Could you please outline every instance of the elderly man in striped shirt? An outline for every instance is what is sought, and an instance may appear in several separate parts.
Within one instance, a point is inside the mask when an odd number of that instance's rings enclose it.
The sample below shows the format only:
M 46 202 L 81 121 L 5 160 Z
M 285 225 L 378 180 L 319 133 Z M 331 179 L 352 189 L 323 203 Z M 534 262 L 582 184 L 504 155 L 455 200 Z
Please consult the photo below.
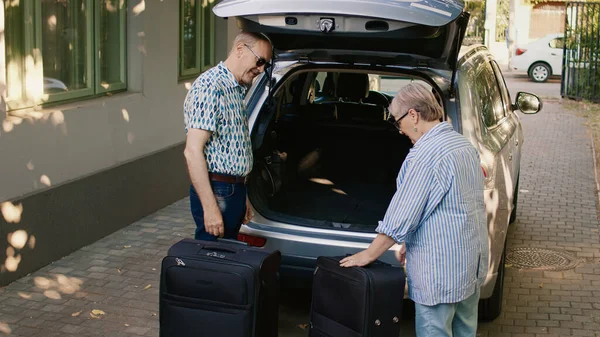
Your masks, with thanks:
M 416 336 L 476 336 L 479 289 L 485 278 L 488 267 L 488 235 L 483 197 L 484 181 L 478 152 L 465 137 L 454 131 L 449 123 L 440 121 L 444 113 L 431 91 L 421 84 L 413 83 L 399 90 L 390 106 L 390 121 L 398 128 L 399 132 L 409 137 L 414 145 L 401 168 L 397 180 L 397 190 L 384 217 L 377 228 L 378 235 L 368 249 L 346 258 L 340 262 L 343 267 L 363 266 L 373 262 L 396 243 L 404 243 L 397 257 L 401 263 L 406 263 L 409 296 L 416 304 Z

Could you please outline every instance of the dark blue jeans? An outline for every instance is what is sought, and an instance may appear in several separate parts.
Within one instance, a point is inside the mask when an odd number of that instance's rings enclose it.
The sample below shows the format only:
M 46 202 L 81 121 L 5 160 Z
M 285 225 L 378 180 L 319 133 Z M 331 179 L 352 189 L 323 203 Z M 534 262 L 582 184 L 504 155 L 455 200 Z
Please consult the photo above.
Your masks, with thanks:
M 232 184 L 228 183 L 211 181 L 211 186 L 217 202 L 222 214 L 224 225 L 224 238 L 231 239 L 236 239 L 244 217 L 246 209 L 246 186 L 242 183 Z M 216 241 L 218 238 L 210 234 L 205 231 L 204 222 L 204 214 L 202 206 L 197 193 L 192 185 L 190 188 L 190 198 L 191 212 L 196 223 L 195 238 L 197 240 Z

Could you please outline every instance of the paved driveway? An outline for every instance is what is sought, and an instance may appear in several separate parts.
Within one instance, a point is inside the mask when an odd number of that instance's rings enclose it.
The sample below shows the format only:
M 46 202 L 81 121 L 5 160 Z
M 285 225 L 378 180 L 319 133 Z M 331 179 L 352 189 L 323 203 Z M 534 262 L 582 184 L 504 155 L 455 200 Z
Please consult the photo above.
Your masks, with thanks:
M 522 117 L 525 135 L 524 151 L 521 175 L 518 220 L 509 230 L 508 250 L 518 257 L 516 248 L 546 248 L 571 255 L 580 262 L 576 268 L 560 271 L 542 271 L 519 269 L 515 264 L 506 270 L 504 313 L 496 321 L 480 325 L 479 336 L 600 336 L 600 249 L 590 139 L 581 119 L 563 111 L 557 102 L 547 102 L 541 114 Z M 182 200 L 1 289 L 0 294 L 0 336 L 158 336 L 158 277 L 161 259 L 171 244 L 192 234 L 194 228 L 186 200 Z M 308 336 L 303 324 L 308 323 L 309 294 L 286 292 L 281 305 L 280 330 L 281 337 Z M 401 336 L 415 336 L 411 319 L 405 319 Z M 537 255 L 547 262 L 558 263 L 564 261 L 554 256 Z M 526 89 L 536 91 L 530 82 L 525 82 Z M 509 83 L 521 83 L 519 78 L 509 78 Z
M 529 79 L 526 73 L 510 72 L 506 71 L 503 74 L 511 95 L 514 101 L 517 92 L 522 91 L 533 93 L 544 99 L 551 98 L 560 98 L 561 81 L 560 77 L 551 77 L 547 82 L 539 83 L 534 82 Z

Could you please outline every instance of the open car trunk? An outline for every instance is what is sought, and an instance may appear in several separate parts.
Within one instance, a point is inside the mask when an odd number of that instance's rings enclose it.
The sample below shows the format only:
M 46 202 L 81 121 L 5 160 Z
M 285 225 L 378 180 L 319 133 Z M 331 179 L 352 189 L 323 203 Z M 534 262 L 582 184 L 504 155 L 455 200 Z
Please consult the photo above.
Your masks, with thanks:
M 371 231 L 382 218 L 395 190 L 395 179 L 402 163 L 411 146 L 410 141 L 386 121 L 385 110 L 390 100 L 373 99 L 369 93 L 369 79 L 354 77 L 344 76 L 332 87 L 326 80 L 313 90 L 323 95 L 307 101 L 309 79 L 299 88 L 285 87 L 294 91 L 292 100 L 284 100 L 281 94 L 263 108 L 258 117 L 252 141 L 255 148 L 255 166 L 250 180 L 249 193 L 252 204 L 263 216 L 284 223 L 343 228 Z M 436 83 L 448 83 L 452 92 L 459 51 L 469 18 L 461 0 L 431 0 L 422 2 L 406 0 L 223 0 L 212 10 L 217 16 L 236 18 L 238 27 L 244 31 L 265 34 L 271 41 L 280 61 L 300 62 L 304 64 L 342 64 L 356 71 L 360 66 L 401 67 L 420 73 L 425 69 L 438 72 Z
M 396 178 L 403 161 L 412 145 L 407 137 L 399 134 L 396 128 L 386 120 L 386 108 L 390 98 L 371 103 L 364 102 L 374 100 L 376 93 L 371 93 L 369 98 L 355 96 L 367 95 L 369 84 L 368 74 L 342 74 L 337 80 L 337 89 L 332 97 L 303 102 L 292 97 L 289 104 L 279 103 L 263 109 L 253 136 L 253 144 L 259 144 L 255 154 L 255 164 L 249 184 L 249 193 L 252 204 L 262 215 L 273 220 L 292 224 L 372 232 L 383 217 L 396 188 Z M 311 83 L 310 74 L 300 78 L 300 83 Z M 276 93 L 274 103 L 283 101 Z M 295 92 L 306 92 L 299 88 Z

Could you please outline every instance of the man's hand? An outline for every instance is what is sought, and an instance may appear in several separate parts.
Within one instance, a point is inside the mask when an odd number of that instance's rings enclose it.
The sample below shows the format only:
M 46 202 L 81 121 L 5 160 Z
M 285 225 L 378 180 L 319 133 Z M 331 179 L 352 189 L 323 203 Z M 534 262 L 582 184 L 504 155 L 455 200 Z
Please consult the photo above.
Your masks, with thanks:
M 224 224 L 221 212 L 217 205 L 217 207 L 211 207 L 204 210 L 204 224 L 206 232 L 217 237 L 224 237 Z
M 340 261 L 340 266 L 345 267 L 352 267 L 356 266 L 361 267 L 365 266 L 371 263 L 376 260 L 370 253 L 368 250 L 365 250 L 353 255 L 345 258 Z
M 379 233 L 373 241 L 367 250 L 362 251 L 354 255 L 345 258 L 340 261 L 340 266 L 345 267 L 349 267 L 358 266 L 360 267 L 365 266 L 378 259 L 382 255 L 391 247 L 395 244 L 395 241 L 390 237 L 384 234 Z
M 252 210 L 250 202 L 248 198 L 246 198 L 246 210 L 244 218 L 242 222 L 244 224 L 246 224 L 253 218 L 254 214 Z
M 400 264 L 404 266 L 406 261 L 406 245 L 403 243 L 400 247 L 400 249 L 395 252 L 395 256 L 396 258 L 400 263 Z

